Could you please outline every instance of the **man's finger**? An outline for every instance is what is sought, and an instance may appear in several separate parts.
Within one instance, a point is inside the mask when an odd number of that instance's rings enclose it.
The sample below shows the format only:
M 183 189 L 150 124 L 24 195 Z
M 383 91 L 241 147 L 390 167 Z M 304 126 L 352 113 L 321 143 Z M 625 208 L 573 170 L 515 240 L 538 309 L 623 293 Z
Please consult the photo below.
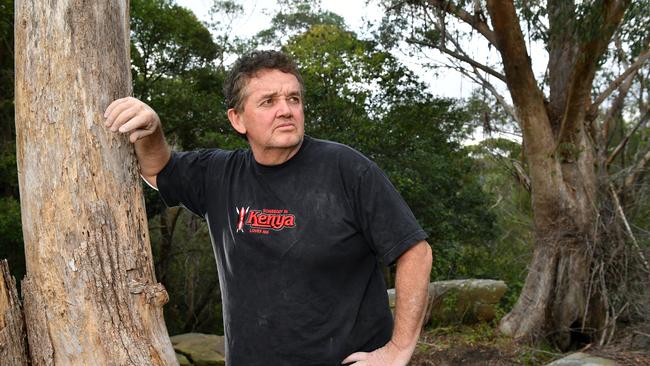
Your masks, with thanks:
M 124 133 L 141 129 L 146 129 L 148 126 L 147 120 L 147 116 L 145 116 L 138 114 L 119 127 L 119 132 Z
M 103 114 L 104 118 L 107 118 L 115 107 L 120 104 L 123 103 L 128 100 L 128 96 L 127 98 L 122 98 L 114 100 L 107 108 Z
M 132 107 L 133 103 L 130 103 L 128 99 L 125 98 L 123 102 L 115 104 L 107 116 L 106 126 L 114 131 L 120 126 L 115 126 L 115 121 L 117 118 L 123 111 Z
M 140 109 L 138 105 L 130 105 L 129 107 L 121 111 L 114 119 L 111 127 L 109 128 L 113 131 L 128 132 L 124 129 L 124 125 L 128 124 L 139 116 L 138 113 Z
M 357 352 L 350 355 L 342 361 L 342 364 L 351 363 L 353 362 L 362 361 L 366 359 L 368 355 L 368 353 L 364 352 Z

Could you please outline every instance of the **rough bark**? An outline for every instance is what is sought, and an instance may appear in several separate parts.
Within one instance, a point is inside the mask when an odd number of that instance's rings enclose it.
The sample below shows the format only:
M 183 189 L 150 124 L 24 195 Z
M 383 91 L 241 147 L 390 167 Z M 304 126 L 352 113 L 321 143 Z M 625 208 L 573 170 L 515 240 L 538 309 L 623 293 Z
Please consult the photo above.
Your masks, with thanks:
M 16 98 L 17 154 L 27 275 L 23 283 L 23 295 L 31 361 L 33 365 L 171 365 L 177 363 L 162 316 L 162 306 L 167 300 L 167 293 L 155 280 L 142 191 L 132 147 L 124 137 L 114 136 L 104 128 L 102 114 L 111 101 L 131 94 L 129 51 L 128 0 L 107 1 L 61 0 L 55 1 L 17 0 L 15 4 Z
M 0 366 L 28 366 L 27 350 L 26 346 L 27 344 L 22 307 L 17 293 L 15 280 L 10 274 L 8 264 L 5 259 L 0 262 Z

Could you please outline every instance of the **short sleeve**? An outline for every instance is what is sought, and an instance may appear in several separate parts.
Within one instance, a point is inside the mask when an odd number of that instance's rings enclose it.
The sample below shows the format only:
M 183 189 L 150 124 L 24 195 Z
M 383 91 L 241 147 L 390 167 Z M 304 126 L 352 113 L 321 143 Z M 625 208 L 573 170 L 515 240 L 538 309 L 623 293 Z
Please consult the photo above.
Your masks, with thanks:
M 375 163 L 370 163 L 369 167 L 360 175 L 358 185 L 356 189 L 354 205 L 363 234 L 369 242 L 378 257 L 384 264 L 389 265 L 396 261 L 405 251 L 417 243 L 428 237 L 417 221 L 409 207 L 386 176 Z
M 205 196 L 206 177 L 214 154 L 214 150 L 201 150 L 203 151 L 181 152 L 173 152 L 169 161 L 163 169 L 157 176 L 157 184 L 159 192 L 165 204 L 169 207 L 182 205 L 192 212 L 200 216 L 204 216 L 206 211 Z

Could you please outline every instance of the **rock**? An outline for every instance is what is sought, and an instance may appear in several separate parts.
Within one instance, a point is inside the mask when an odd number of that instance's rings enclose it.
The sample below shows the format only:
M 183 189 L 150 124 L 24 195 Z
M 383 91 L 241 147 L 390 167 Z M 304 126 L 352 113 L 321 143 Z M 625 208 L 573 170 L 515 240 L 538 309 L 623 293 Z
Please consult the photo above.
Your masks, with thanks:
M 180 366 L 192 366 L 192 363 L 188 360 L 186 356 L 177 353 L 176 355 L 179 365 Z
M 198 333 L 189 333 L 174 336 L 170 338 L 173 346 L 177 354 L 186 357 L 187 365 L 204 366 L 225 366 L 225 356 L 224 338 L 221 336 Z M 182 366 L 181 359 L 179 356 L 179 362 Z
M 508 288 L 503 281 L 474 279 L 438 281 L 429 284 L 429 299 L 424 324 L 432 323 L 436 324 L 463 323 L 472 323 L 478 321 L 488 321 L 494 319 L 496 312 L 496 306 Z M 391 309 L 395 306 L 395 290 L 391 288 L 388 292 Z
M 554 361 L 546 366 L 614 366 L 618 364 L 615 361 L 603 358 L 591 356 L 587 354 L 583 353 L 575 353 L 561 359 Z

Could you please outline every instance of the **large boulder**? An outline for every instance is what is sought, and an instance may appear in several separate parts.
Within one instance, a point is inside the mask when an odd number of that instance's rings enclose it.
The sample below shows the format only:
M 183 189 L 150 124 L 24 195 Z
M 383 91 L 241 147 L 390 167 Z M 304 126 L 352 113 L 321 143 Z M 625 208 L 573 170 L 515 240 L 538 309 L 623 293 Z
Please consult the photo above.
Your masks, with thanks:
M 221 336 L 198 333 L 188 333 L 170 337 L 172 345 L 178 356 L 179 364 L 183 365 L 206 366 L 225 366 L 225 356 L 224 338 Z
M 583 353 L 575 353 L 561 359 L 554 361 L 546 366 L 616 366 L 617 364 L 615 361 L 603 358 L 591 356 L 587 354 Z
M 459 323 L 471 323 L 479 321 L 491 321 L 496 315 L 496 307 L 507 289 L 505 282 L 494 280 L 471 279 L 463 280 L 438 281 L 430 283 L 428 288 L 429 296 L 427 309 L 424 322 L 425 325 L 431 323 L 435 325 Z M 391 288 L 388 292 L 391 309 L 395 307 L 395 290 Z

